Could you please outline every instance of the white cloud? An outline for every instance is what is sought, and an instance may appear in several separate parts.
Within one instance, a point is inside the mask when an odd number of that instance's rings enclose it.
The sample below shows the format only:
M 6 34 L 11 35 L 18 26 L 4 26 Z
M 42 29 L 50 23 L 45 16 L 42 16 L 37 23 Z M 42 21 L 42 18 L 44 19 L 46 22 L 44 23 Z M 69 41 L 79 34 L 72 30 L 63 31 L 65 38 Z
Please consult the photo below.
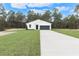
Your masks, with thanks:
M 74 12 L 75 8 L 71 8 L 69 11 L 70 15 L 72 14 L 75 15 L 77 13 Z
M 26 4 L 24 3 L 13 3 L 10 5 L 14 8 L 18 8 L 22 9 L 26 8 Z
M 65 6 L 61 6 L 59 7 L 55 7 L 60 11 L 66 11 L 70 9 L 70 8 Z
M 22 9 L 27 7 L 25 6 L 32 7 L 39 7 L 48 6 L 52 4 L 50 3 L 11 3 L 11 6 L 15 8 L 22 8 Z
M 14 8 L 24 9 L 28 7 L 25 6 L 32 7 L 41 7 L 51 5 L 47 3 L 11 3 L 11 6 Z M 29 8 L 29 10 L 34 11 L 36 13 L 40 13 L 41 14 L 45 13 L 46 10 L 50 10 L 48 9 L 44 9 L 40 10 L 40 9 Z
M 74 9 L 70 10 L 71 13 L 75 12 L 74 11 Z
M 74 9 L 73 9 L 69 10 L 70 15 L 71 14 L 74 14 L 75 15 Z
M 27 3 L 28 7 L 40 7 L 52 5 L 49 3 L 28 3 L 28 5 Z
M 30 10 L 35 12 L 36 13 L 44 14 L 45 13 L 47 9 L 40 10 L 38 9 L 30 9 Z

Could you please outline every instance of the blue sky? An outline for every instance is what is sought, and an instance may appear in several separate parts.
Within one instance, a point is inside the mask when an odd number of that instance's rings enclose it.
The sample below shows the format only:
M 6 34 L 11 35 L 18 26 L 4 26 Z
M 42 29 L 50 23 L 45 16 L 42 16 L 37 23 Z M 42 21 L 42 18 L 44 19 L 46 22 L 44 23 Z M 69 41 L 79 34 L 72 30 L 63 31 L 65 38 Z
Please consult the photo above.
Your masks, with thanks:
M 32 10 L 36 12 L 37 13 L 43 13 L 47 10 L 53 11 L 51 10 L 54 8 L 58 8 L 61 13 L 62 13 L 64 17 L 73 13 L 76 5 L 78 4 L 76 3 L 4 3 L 3 5 L 5 9 L 10 10 L 12 10 L 16 12 L 20 11 L 21 12 L 26 15 L 28 14 L 26 13 L 30 10 Z

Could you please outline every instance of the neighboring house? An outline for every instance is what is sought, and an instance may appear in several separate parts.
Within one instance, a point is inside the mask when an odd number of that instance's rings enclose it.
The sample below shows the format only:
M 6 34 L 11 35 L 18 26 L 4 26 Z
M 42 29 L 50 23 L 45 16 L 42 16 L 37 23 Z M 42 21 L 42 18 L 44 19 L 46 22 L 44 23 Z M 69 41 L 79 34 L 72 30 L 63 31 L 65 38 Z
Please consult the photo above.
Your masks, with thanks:
M 42 30 L 51 30 L 51 23 L 38 19 L 37 20 L 27 23 L 26 22 L 27 29 L 31 29 Z

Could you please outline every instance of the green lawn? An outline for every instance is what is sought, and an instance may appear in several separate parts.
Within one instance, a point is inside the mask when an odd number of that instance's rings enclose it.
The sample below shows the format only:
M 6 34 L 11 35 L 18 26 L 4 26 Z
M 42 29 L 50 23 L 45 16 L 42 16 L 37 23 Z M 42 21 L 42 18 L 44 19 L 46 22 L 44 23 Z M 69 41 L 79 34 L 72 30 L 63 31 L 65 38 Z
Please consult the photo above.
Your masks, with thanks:
M 79 29 L 53 29 L 53 31 L 54 31 L 65 34 L 78 38 L 79 38 Z
M 6 56 L 4 55 L 8 56 L 6 55 L 13 56 L 39 56 L 40 54 L 40 38 L 39 31 L 31 30 L 20 30 L 15 33 L 9 35 L 3 36 L 0 37 L 0 55 Z

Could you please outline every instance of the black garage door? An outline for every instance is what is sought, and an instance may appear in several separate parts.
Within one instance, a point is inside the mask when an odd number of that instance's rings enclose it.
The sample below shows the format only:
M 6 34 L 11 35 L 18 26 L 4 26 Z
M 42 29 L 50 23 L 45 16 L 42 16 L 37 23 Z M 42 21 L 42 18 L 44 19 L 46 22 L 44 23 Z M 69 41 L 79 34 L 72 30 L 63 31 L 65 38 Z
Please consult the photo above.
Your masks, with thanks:
M 50 26 L 40 26 L 40 30 L 49 30 L 50 28 Z

